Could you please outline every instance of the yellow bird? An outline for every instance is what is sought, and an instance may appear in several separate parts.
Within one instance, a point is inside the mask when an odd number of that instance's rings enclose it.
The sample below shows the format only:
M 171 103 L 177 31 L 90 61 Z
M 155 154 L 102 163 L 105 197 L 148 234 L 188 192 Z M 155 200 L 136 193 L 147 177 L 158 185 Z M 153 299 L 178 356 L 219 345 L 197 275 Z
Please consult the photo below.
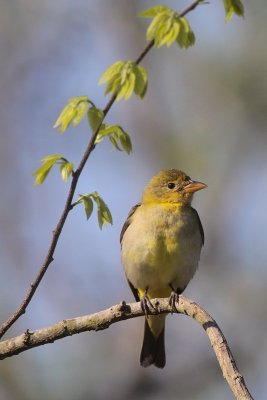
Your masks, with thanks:
M 127 279 L 136 301 L 141 301 L 141 305 L 145 313 L 150 303 L 150 299 L 164 297 L 169 297 L 171 306 L 175 308 L 175 302 L 184 290 L 195 273 L 199 261 L 201 249 L 204 243 L 204 232 L 197 212 L 191 205 L 193 193 L 207 187 L 207 185 L 193 180 L 182 171 L 172 169 L 160 171 L 148 184 L 144 190 L 141 203 L 134 206 L 130 212 L 121 232 L 121 257 Z M 165 345 L 164 341 L 165 315 L 153 316 L 146 315 L 144 338 L 140 358 L 140 363 L 144 368 L 152 364 L 162 369 L 165 365 Z

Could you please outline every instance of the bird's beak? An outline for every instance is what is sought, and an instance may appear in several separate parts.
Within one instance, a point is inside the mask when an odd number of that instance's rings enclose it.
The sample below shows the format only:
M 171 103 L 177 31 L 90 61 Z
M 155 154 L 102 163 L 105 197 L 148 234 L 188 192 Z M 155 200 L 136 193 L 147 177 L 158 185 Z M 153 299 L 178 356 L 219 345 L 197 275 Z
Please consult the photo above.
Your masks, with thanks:
M 201 182 L 195 181 L 192 180 L 192 181 L 183 188 L 183 192 L 186 193 L 193 193 L 197 191 L 201 190 L 207 187 L 207 185 L 206 184 Z

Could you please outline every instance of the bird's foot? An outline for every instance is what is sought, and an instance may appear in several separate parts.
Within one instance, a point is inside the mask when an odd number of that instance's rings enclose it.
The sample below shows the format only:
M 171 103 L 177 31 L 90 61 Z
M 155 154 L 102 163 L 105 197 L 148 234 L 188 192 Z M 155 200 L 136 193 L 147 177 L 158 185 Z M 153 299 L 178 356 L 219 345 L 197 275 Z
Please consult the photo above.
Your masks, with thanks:
M 146 318 L 148 319 L 149 317 L 148 312 L 152 309 L 154 310 L 155 308 L 153 304 L 151 302 L 147 294 L 147 292 L 146 291 L 140 300 L 140 302 L 141 308 L 144 313 Z
M 178 311 L 177 306 L 176 308 L 176 304 L 180 303 L 179 302 L 179 292 L 172 289 L 171 296 L 170 294 L 169 301 L 169 305 L 171 308 L 171 314 Z

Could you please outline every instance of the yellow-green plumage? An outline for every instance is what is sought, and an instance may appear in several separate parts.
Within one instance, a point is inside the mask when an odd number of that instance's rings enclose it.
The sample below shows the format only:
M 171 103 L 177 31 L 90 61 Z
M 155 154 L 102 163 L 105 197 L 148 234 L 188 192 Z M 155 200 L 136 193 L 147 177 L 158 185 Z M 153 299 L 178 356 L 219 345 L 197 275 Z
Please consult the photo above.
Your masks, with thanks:
M 203 230 L 197 213 L 191 206 L 193 192 L 207 186 L 193 181 L 183 172 L 175 170 L 162 171 L 154 177 L 146 187 L 144 191 L 141 204 L 137 205 L 130 213 L 121 233 L 121 256 L 126 275 L 137 301 L 147 294 L 148 298 L 167 297 L 171 295 L 172 289 L 178 294 L 183 291 L 196 271 L 204 239 Z M 151 316 L 146 319 L 144 341 L 141 356 L 141 365 L 146 366 L 153 364 L 161 368 L 165 366 L 164 334 L 165 316 Z

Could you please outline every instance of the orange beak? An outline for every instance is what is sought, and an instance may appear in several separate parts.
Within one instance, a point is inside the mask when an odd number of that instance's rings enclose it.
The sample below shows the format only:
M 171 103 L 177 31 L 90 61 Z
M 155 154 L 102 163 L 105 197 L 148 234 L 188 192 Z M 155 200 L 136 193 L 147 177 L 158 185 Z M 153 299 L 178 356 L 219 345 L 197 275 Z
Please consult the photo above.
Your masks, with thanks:
M 186 193 L 193 193 L 197 191 L 201 190 L 207 187 L 207 185 L 206 184 L 201 182 L 191 180 L 189 184 L 184 187 L 183 192 Z

